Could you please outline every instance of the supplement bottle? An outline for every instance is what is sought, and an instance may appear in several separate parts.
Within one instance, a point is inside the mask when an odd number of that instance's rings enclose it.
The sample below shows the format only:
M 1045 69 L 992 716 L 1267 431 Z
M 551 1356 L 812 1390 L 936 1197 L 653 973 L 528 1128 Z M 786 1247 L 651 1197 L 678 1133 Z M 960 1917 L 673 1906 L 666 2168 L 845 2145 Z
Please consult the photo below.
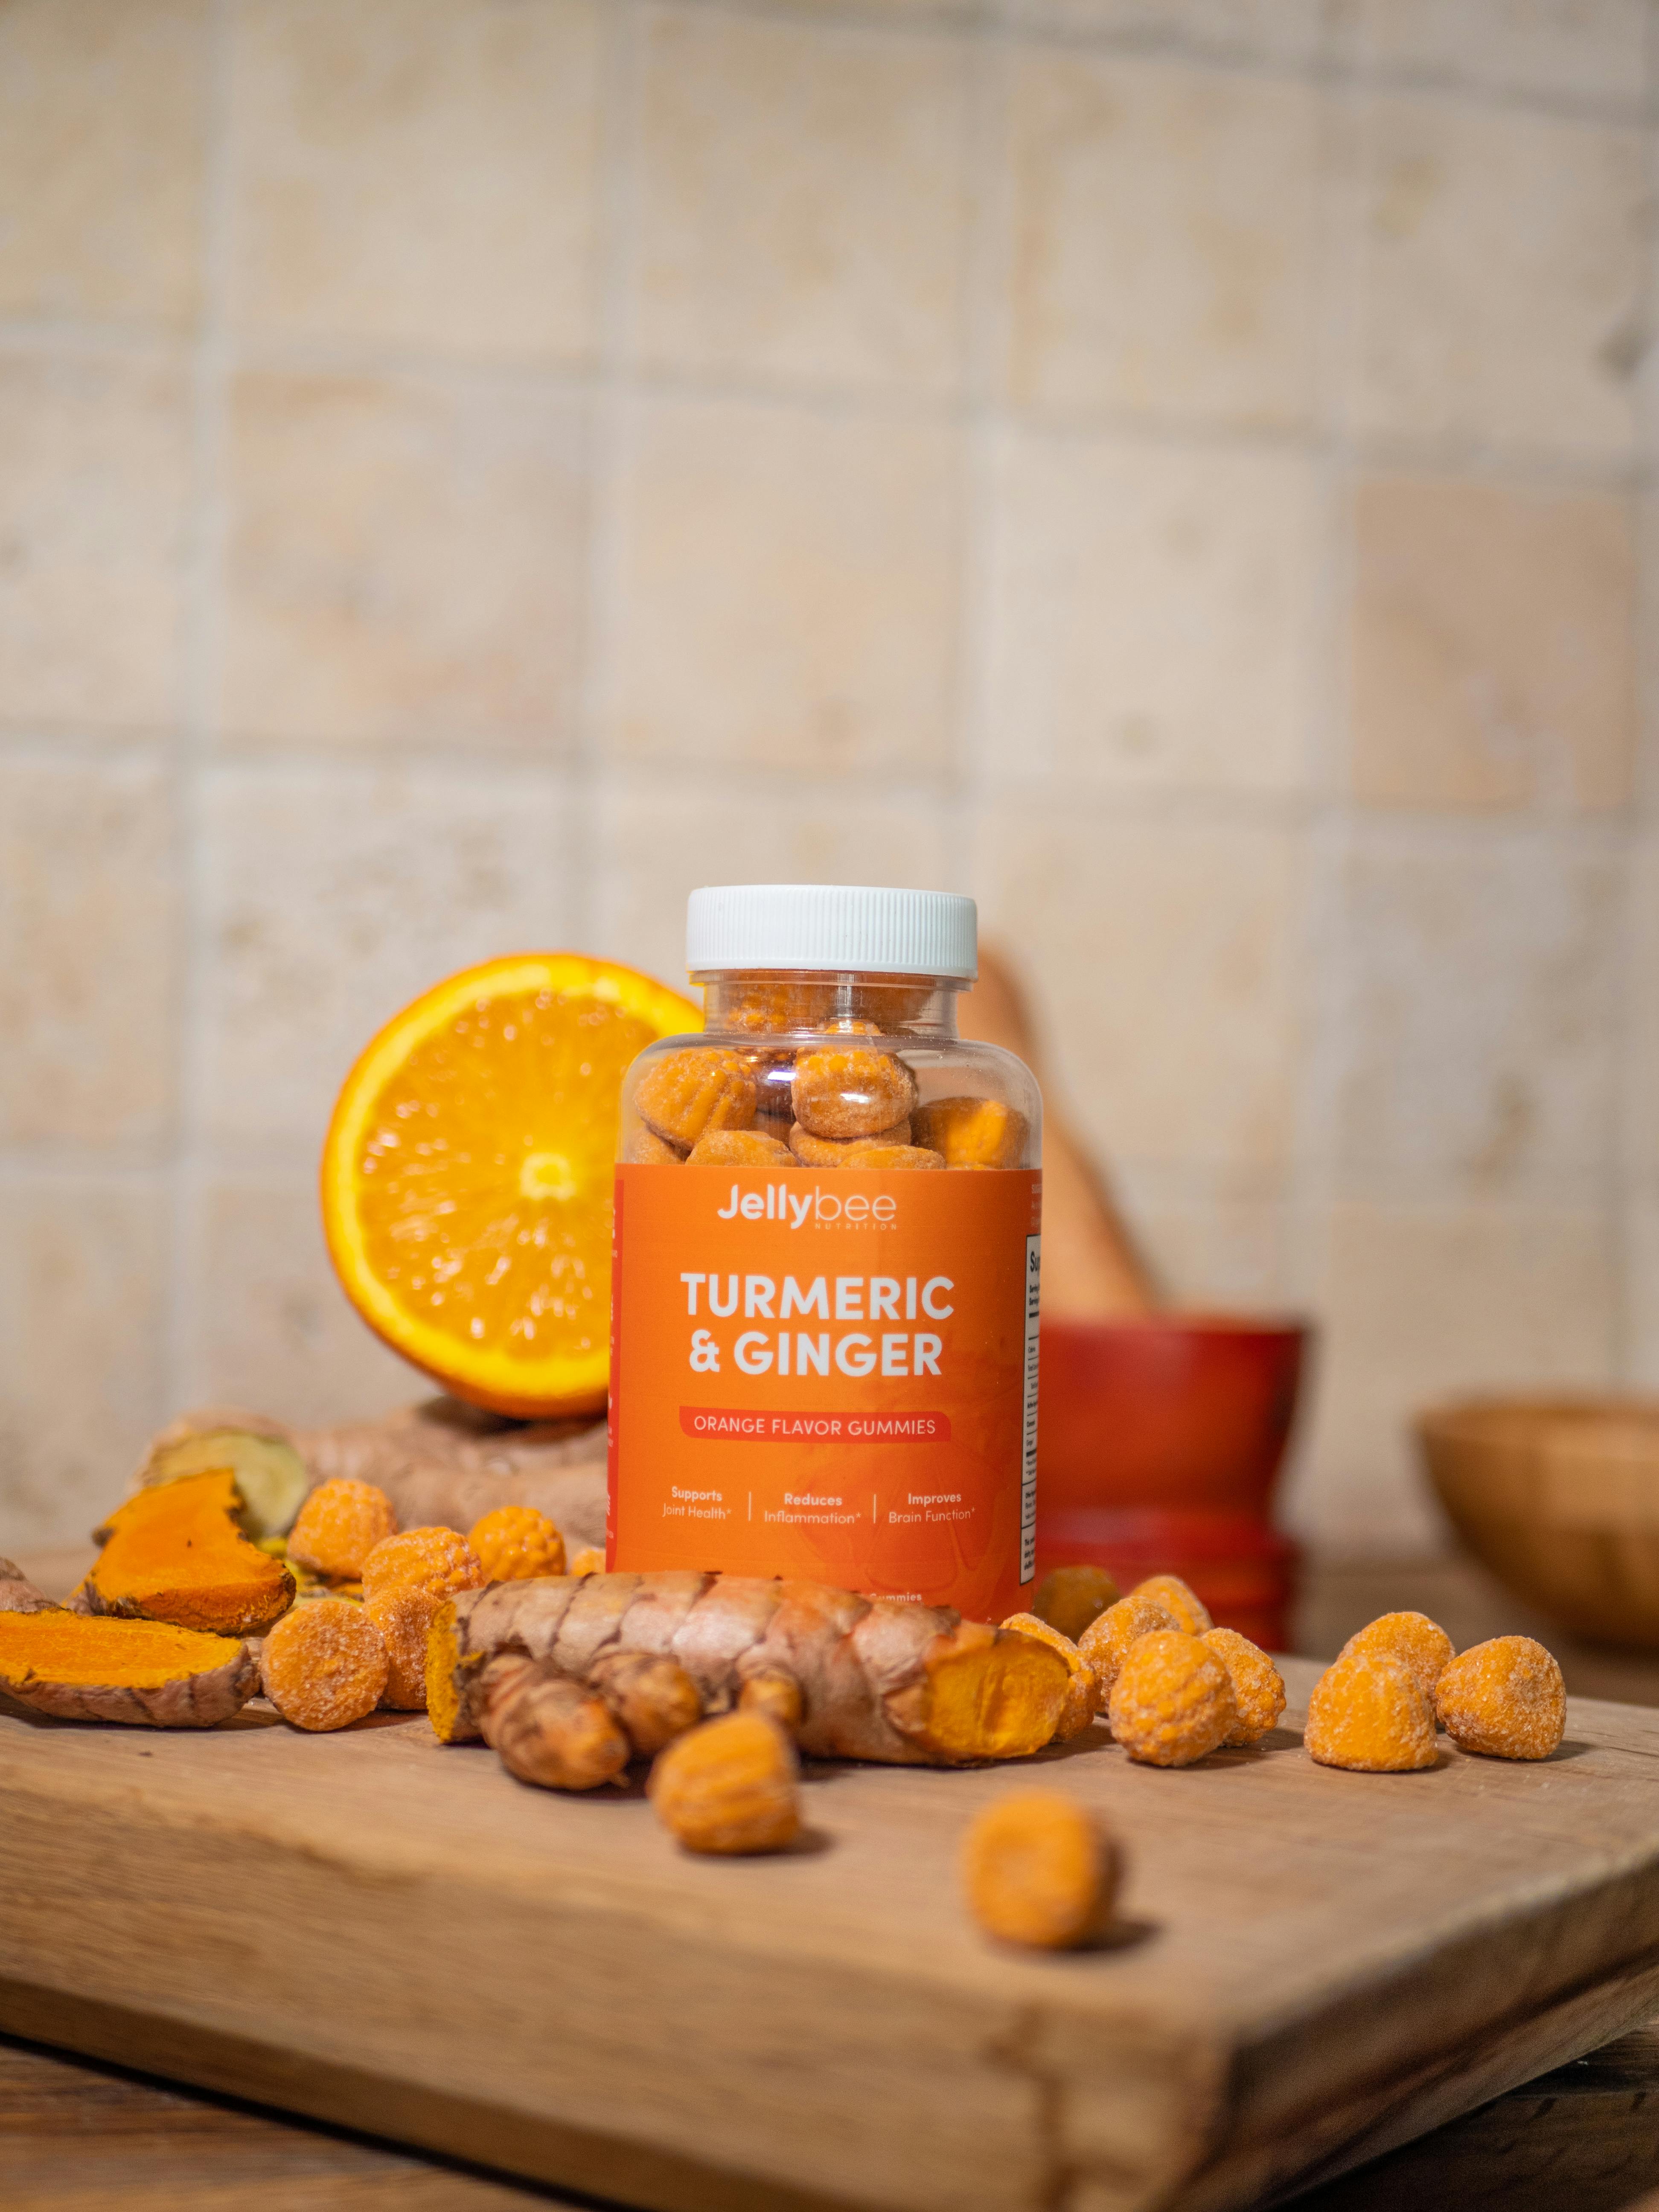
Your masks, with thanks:
M 805 1577 L 865 1593 L 955 1606 L 967 1617 L 997 1621 L 1021 1606 L 1033 1580 L 1040 1206 L 1040 1098 L 1033 1076 L 1011 1053 L 957 1036 L 954 999 L 977 971 L 974 902 L 931 891 L 762 884 L 700 890 L 690 900 L 686 964 L 705 993 L 705 1031 L 653 1044 L 624 1079 L 615 1204 L 608 1562 L 620 1571 L 692 1569 Z

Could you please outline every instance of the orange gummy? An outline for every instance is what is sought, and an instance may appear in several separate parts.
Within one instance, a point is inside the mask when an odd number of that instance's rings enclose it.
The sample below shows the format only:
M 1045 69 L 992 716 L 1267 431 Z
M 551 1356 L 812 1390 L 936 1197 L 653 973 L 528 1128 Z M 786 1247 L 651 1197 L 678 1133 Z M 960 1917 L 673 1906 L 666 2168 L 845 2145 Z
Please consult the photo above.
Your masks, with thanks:
M 515 1581 L 562 1576 L 566 1572 L 565 1545 L 560 1531 L 549 1518 L 532 1507 L 507 1504 L 485 1514 L 472 1528 L 466 1540 L 477 1558 L 488 1582 Z
M 933 1102 L 918 1109 L 915 1118 L 916 1143 L 940 1152 L 947 1167 L 1010 1168 L 1018 1166 L 1026 1144 L 1027 1128 L 1024 1115 L 997 1099 L 957 1097 Z
M 1434 1714 L 1415 1677 L 1401 1660 L 1382 1650 L 1363 1650 L 1340 1656 L 1319 1680 L 1310 1699 L 1304 1738 L 1308 1754 L 1318 1764 L 1363 1771 L 1407 1771 L 1433 1767 L 1437 1759 Z
M 1439 1677 L 1436 1703 L 1438 1719 L 1461 1750 L 1513 1759 L 1534 1760 L 1549 1757 L 1563 1739 L 1565 1719 L 1565 1691 L 1560 1668 L 1552 1654 L 1536 1639 L 1510 1634 L 1478 1644 L 1451 1661 Z
M 1110 1694 L 1109 1714 L 1112 1735 L 1136 1761 L 1167 1767 L 1188 1765 L 1219 1747 L 1237 1728 L 1238 1716 L 1230 1672 L 1221 1659 L 1197 1637 L 1176 1630 L 1155 1632 L 1138 1638 L 1128 1650 Z
M 1168 1573 L 1152 1576 L 1133 1587 L 1129 1595 L 1149 1598 L 1163 1605 L 1176 1616 L 1177 1625 L 1190 1634 L 1202 1637 L 1215 1625 L 1206 1607 L 1190 1586 L 1180 1577 Z
M 481 1587 L 486 1579 L 481 1563 L 464 1536 L 447 1528 L 416 1528 L 386 1539 L 369 1553 L 363 1568 L 363 1609 L 380 1632 L 388 1656 L 388 1674 L 383 1698 L 387 1705 L 407 1710 L 422 1710 L 426 1703 L 425 1668 L 427 1639 L 434 1614 L 446 1599 L 461 1589 Z
M 1357 1653 L 1391 1656 L 1405 1667 L 1431 1705 L 1440 1676 L 1453 1656 L 1454 1646 L 1449 1635 L 1428 1617 L 1413 1611 L 1399 1611 L 1378 1617 L 1347 1639 L 1338 1658 Z
M 380 1632 L 361 1605 L 330 1597 L 295 1608 L 279 1621 L 263 1642 L 260 1661 L 264 1692 L 284 1719 L 308 1732 L 329 1732 L 349 1725 L 373 1712 L 387 1686 L 388 1656 Z
M 876 1137 L 910 1115 L 917 1099 L 916 1083 L 907 1065 L 891 1054 L 866 1048 L 824 1049 L 802 1054 L 797 1061 L 793 1086 L 795 1121 L 811 1135 L 837 1141 Z
M 854 1156 L 872 1146 L 909 1146 L 912 1124 L 908 1116 L 872 1136 L 839 1141 L 817 1137 L 797 1122 L 788 1129 L 787 1140 L 793 1155 L 805 1165 L 825 1168 L 839 1168 L 854 1164 Z
M 691 1046 L 672 1051 L 649 1062 L 640 1077 L 632 1102 L 641 1120 L 658 1136 L 676 1146 L 692 1146 L 707 1129 L 744 1128 L 752 1122 L 756 1103 L 756 1084 L 751 1070 L 738 1053 L 720 1048 Z
M 670 1143 L 641 1121 L 629 1130 L 623 1140 L 622 1153 L 624 1161 L 632 1164 L 680 1164 L 684 1156 L 683 1150 Z
M 1200 1641 L 1222 1662 L 1231 1678 L 1238 1717 L 1237 1725 L 1225 1741 L 1230 1747 L 1256 1743 L 1274 1727 L 1286 1704 L 1284 1680 L 1267 1654 L 1237 1632 L 1224 1628 L 1212 1628 L 1201 1633 Z
M 605 1553 L 598 1547 L 588 1547 L 579 1550 L 570 1560 L 568 1571 L 572 1576 L 579 1577 L 605 1571 Z
M 849 1155 L 840 1164 L 867 1172 L 942 1170 L 945 1164 L 940 1154 L 923 1148 L 900 1145 L 886 1146 L 872 1142 L 848 1148 Z
M 1030 1791 L 1000 1798 L 977 1814 L 964 1839 L 960 1866 L 969 1906 L 980 1925 L 1002 1941 L 1035 1948 L 1063 1949 L 1086 1943 L 1103 1931 L 1110 1919 L 1122 1871 L 1122 1856 L 1115 1840 L 1093 1814 L 1058 1792 Z
M 1076 1564 L 1051 1570 L 1043 1578 L 1032 1601 L 1032 1611 L 1075 1643 L 1098 1616 L 1119 1598 L 1116 1583 L 1105 1570 L 1095 1565 Z
M 713 1129 L 705 1131 L 689 1153 L 686 1164 L 743 1167 L 796 1167 L 796 1157 L 787 1144 L 757 1129 L 737 1130 Z
M 1168 1607 L 1157 1600 L 1133 1593 L 1105 1607 L 1089 1625 L 1078 1640 L 1079 1651 L 1094 1669 L 1099 1686 L 1099 1705 L 1105 1707 L 1127 1653 L 1138 1639 L 1150 1633 L 1182 1629 L 1181 1622 Z
M 397 1533 L 397 1516 L 386 1494 L 372 1483 L 337 1478 L 319 1485 L 305 1498 L 288 1539 L 288 1557 L 300 1566 L 330 1581 L 359 1581 L 368 1554 L 380 1542 Z

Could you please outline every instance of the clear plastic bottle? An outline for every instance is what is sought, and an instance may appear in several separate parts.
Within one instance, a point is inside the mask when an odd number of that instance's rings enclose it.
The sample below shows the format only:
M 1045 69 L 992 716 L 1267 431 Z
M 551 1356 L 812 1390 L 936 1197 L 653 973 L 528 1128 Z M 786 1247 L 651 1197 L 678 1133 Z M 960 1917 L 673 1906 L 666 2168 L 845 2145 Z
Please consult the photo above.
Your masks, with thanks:
M 873 1594 L 954 1605 L 970 1617 L 997 1620 L 1018 1607 L 1033 1576 L 1041 1103 L 1034 1078 L 1012 1054 L 956 1035 L 955 998 L 976 971 L 973 902 L 932 892 L 783 885 L 696 891 L 688 915 L 688 968 L 705 994 L 706 1030 L 653 1045 L 630 1066 L 623 1091 L 613 1275 L 610 1562 L 623 1570 L 692 1567 L 797 1575 Z

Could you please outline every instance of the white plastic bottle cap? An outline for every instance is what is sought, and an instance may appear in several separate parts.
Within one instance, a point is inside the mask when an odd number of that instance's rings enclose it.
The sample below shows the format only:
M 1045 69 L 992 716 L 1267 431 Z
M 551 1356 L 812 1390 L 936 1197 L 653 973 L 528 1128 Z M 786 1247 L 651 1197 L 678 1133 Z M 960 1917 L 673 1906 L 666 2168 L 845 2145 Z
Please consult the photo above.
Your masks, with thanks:
M 694 981 L 724 969 L 771 969 L 916 975 L 972 981 L 977 974 L 976 904 L 965 896 L 922 890 L 799 884 L 764 884 L 697 889 L 688 902 L 686 961 Z

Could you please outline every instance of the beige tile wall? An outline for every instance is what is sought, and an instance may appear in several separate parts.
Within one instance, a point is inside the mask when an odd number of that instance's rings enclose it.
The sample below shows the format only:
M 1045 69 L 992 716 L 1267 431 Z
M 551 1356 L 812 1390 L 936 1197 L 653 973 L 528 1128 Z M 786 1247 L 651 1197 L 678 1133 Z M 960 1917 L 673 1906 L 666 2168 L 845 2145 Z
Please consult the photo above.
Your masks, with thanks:
M 12 0 L 0 15 L 0 1550 L 83 1529 L 154 1422 L 186 1399 L 232 1394 L 305 1419 L 390 1404 L 415 1386 L 344 1308 L 322 1258 L 310 1178 L 333 1088 L 369 1030 L 440 973 L 498 950 L 570 942 L 675 975 L 684 892 L 699 881 L 778 876 L 967 887 L 1032 981 L 1070 1102 L 1180 1296 L 1313 1311 L 1327 1332 L 1319 1398 L 1290 1492 L 1295 1523 L 1334 1547 L 1387 1549 L 1437 1540 L 1401 1439 L 1411 1406 L 1460 1386 L 1659 1380 L 1659 802 L 1644 612 L 1654 607 L 1650 0 Z

